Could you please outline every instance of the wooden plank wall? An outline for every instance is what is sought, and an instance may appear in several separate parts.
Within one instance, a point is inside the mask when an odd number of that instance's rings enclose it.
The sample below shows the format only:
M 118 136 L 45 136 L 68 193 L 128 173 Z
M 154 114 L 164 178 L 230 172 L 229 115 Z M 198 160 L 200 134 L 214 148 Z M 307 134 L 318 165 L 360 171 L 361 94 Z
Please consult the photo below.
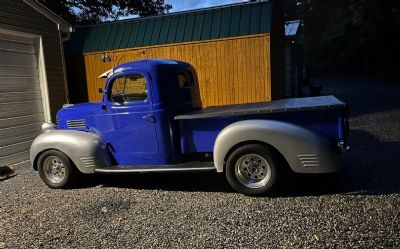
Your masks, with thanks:
M 247 103 L 271 101 L 270 37 L 267 34 L 199 42 L 193 42 L 169 45 L 111 51 L 106 52 L 111 57 L 111 62 L 107 63 L 102 62 L 101 57 L 105 52 L 88 53 L 84 55 L 89 101 L 97 101 L 101 100 L 101 96 L 98 92 L 98 88 L 104 86 L 105 80 L 97 77 L 102 73 L 121 63 L 149 58 L 161 58 L 178 60 L 187 62 L 193 65 L 197 70 L 203 107 Z

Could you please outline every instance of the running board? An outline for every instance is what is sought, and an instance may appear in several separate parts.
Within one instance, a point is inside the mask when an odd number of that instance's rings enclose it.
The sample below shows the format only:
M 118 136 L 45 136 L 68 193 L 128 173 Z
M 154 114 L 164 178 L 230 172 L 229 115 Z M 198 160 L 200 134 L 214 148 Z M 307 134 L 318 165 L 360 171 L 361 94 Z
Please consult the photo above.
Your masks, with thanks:
M 94 169 L 96 173 L 105 174 L 119 174 L 142 173 L 160 173 L 164 172 L 166 173 L 189 172 L 204 172 L 216 170 L 213 162 L 197 162 L 193 163 L 189 163 L 170 165 L 152 165 L 148 166 L 132 165 L 120 165 L 101 168 Z

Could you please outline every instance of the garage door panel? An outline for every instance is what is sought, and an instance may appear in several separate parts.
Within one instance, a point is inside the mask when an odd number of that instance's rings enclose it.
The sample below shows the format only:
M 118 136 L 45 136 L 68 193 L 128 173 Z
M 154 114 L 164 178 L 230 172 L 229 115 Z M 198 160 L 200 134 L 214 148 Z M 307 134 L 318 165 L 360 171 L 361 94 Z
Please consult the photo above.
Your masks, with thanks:
M 4 140 L 5 141 L 0 141 L 0 146 L 10 145 L 15 144 L 21 143 L 27 141 L 32 141 L 41 133 L 36 134 L 35 132 L 35 134 L 31 134 L 23 135 L 15 137 L 10 137 Z M 4 145 L 1 145 L 2 144 Z
M 30 150 L 30 147 L 33 141 L 33 140 L 31 141 L 23 141 L 25 142 L 10 145 L 1 147 L 0 150 L 0 157 L 5 157 L 11 155 L 18 154 L 24 152 L 26 152 Z
M 20 102 L 27 101 L 40 101 L 41 99 L 41 92 L 39 91 L 35 91 L 33 92 L 15 92 L 1 93 L 0 91 L 0 103 Z
M 2 78 L 12 77 L 10 78 L 15 77 L 15 79 L 17 79 L 23 77 L 35 77 L 35 79 L 38 75 L 38 69 L 34 67 L 25 67 L 9 66 L 5 66 L 0 64 L 0 75 L 4 77 Z
M 0 130 L 0 136 L 2 139 L 0 142 L 0 146 L 6 146 L 23 142 L 25 141 L 32 140 L 38 135 L 41 133 L 41 123 L 35 123 L 37 124 L 32 124 L 21 126 L 14 127 L 3 129 Z
M 0 166 L 4 166 L 17 163 L 18 162 L 26 161 L 29 160 L 29 151 L 28 151 L 17 154 L 11 155 L 4 157 L 1 158 L 0 162 Z
M 0 111 L 0 117 L 3 118 L 11 118 L 21 116 L 27 116 L 33 114 L 31 113 L 39 114 L 43 114 L 43 106 L 41 101 L 28 101 L 24 102 L 20 102 L 6 103 L 1 104 Z
M 16 163 L 29 159 L 29 150 L 32 142 L 41 132 L 41 126 L 44 121 L 44 110 L 41 98 L 42 96 L 40 87 L 38 67 L 38 56 L 34 39 L 23 37 L 17 37 L 9 35 L 0 34 L 0 158 L 1 156 L 0 164 L 4 165 Z
M 29 152 L 23 152 L 23 153 L 12 155 L 4 157 L 1 158 L 0 166 L 4 166 L 17 163 L 18 162 L 26 161 L 29 160 Z
M 28 43 L 15 40 L 17 39 L 11 40 L 4 40 L 0 38 L 0 49 L 3 50 L 9 50 L 27 53 L 34 54 L 36 53 L 35 45 L 32 43 Z
M 7 51 L 3 50 L 0 49 L 0 61 L 5 62 L 7 62 L 7 65 L 12 65 L 30 67 L 38 67 L 37 60 L 37 56 L 29 53 L 23 53 L 11 51 Z
M 35 43 L 33 39 L 31 38 L 24 37 L 18 36 L 13 36 L 4 34 L 0 34 L 0 40 L 7 41 L 14 41 L 14 42 L 27 44 L 34 45 Z
M 0 119 L 0 129 L 11 128 L 16 126 L 17 123 L 19 126 L 28 125 L 34 123 L 38 124 L 42 124 L 44 119 L 44 115 L 42 114 L 37 115 L 21 116 L 17 117 L 4 119 Z
M 19 78 L 19 79 L 3 77 L 0 76 L 0 83 L 1 81 L 0 88 L 0 92 L 19 92 L 30 91 L 28 92 L 36 91 L 40 91 L 40 87 L 39 80 L 37 77 L 27 78 Z

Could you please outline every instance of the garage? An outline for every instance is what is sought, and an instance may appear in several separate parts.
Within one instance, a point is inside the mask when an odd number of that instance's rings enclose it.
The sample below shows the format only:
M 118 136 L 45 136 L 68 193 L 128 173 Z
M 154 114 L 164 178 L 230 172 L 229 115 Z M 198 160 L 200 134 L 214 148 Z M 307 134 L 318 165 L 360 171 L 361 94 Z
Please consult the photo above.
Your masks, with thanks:
M 29 159 L 29 149 L 34 138 L 40 134 L 42 122 L 55 121 L 56 111 L 68 102 L 66 89 L 65 72 L 62 44 L 64 40 L 67 40 L 71 31 L 71 26 L 36 1 L 22 0 L 11 1 L 7 0 L 2 0 L 0 4 L 0 166 L 18 163 Z
M 0 102 L 1 106 L 0 121 L 0 125 L 1 129 L 0 134 L 1 140 L 1 154 L 5 163 L 13 163 L 28 159 L 29 148 L 32 141 L 40 132 L 40 125 L 46 120 L 45 115 L 45 109 L 42 98 L 42 90 L 40 84 L 38 66 L 38 56 L 37 47 L 35 39 L 21 36 L 15 36 L 0 34 L 0 82 Z

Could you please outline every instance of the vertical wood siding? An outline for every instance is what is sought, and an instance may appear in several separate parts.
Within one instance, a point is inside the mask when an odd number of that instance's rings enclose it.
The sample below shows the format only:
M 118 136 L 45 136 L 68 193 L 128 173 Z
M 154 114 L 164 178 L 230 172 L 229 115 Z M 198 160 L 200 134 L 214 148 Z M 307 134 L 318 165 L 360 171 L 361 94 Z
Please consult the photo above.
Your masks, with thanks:
M 103 63 L 101 57 L 105 52 L 88 53 L 84 54 L 89 101 L 97 101 L 101 100 L 101 96 L 98 92 L 98 88 L 103 87 L 105 83 L 105 79 L 98 79 L 99 75 L 115 66 L 125 62 L 133 61 L 150 58 L 159 58 L 179 60 L 187 62 L 193 65 L 197 70 L 203 107 L 236 104 L 270 101 L 271 97 L 270 42 L 270 38 L 268 34 L 258 35 L 199 42 L 183 43 L 179 44 L 158 46 L 112 51 L 107 52 L 111 59 L 110 63 Z

